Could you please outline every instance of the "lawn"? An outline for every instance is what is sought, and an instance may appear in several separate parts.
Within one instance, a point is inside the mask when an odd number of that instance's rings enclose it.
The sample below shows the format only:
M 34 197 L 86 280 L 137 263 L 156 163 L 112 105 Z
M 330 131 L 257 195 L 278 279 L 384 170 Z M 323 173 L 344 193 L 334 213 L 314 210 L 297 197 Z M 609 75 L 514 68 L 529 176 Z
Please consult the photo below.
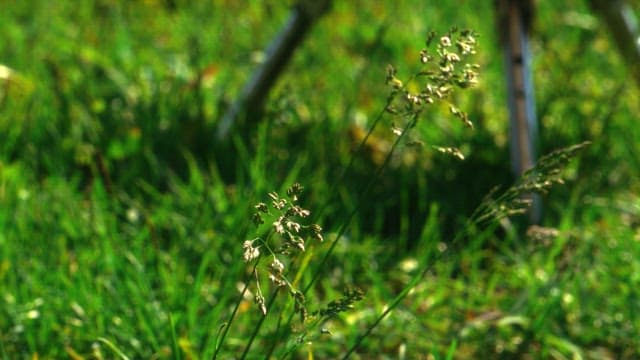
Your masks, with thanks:
M 337 2 L 312 29 L 269 95 L 261 118 L 250 118 L 223 140 L 216 137 L 217 126 L 265 55 L 264 50 L 286 21 L 292 7 L 280 1 L 30 1 L 0 2 L 0 313 L 0 357 L 4 359 L 206 359 L 336 359 L 634 359 L 640 357 L 640 167 L 639 90 L 600 18 L 582 0 L 538 1 L 531 48 L 540 134 L 538 176 L 515 179 L 510 170 L 504 69 L 491 1 Z M 431 93 L 433 105 L 403 96 L 423 90 L 421 52 L 432 30 L 436 34 L 427 48 L 435 57 L 447 40 L 474 39 L 475 54 L 459 55 L 476 75 L 469 87 L 452 85 L 449 97 Z M 529 225 L 520 196 L 534 188 L 543 190 L 544 213 L 540 225 Z M 630 2 L 640 16 L 638 1 Z

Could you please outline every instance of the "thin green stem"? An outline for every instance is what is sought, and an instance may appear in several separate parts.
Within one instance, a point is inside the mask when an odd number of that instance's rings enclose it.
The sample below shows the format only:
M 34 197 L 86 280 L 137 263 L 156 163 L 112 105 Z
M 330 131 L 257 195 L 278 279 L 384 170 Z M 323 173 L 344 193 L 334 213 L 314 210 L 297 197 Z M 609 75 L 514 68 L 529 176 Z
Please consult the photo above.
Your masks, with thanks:
M 384 107 L 378 114 L 372 123 L 369 127 L 367 132 L 363 138 L 359 143 L 356 149 L 350 158 L 349 162 L 346 167 L 344 167 L 337 179 L 337 181 L 332 182 L 329 189 L 329 194 L 334 194 L 337 186 L 342 183 L 345 177 L 349 172 L 353 166 L 357 154 L 361 153 L 365 145 L 375 129 L 387 111 L 387 109 L 393 101 L 395 94 L 390 94 Z M 330 196 L 320 208 L 317 214 L 316 218 L 321 218 L 328 205 L 334 200 Z
M 344 235 L 347 229 L 350 225 L 353 219 L 360 209 L 360 204 L 357 205 L 350 213 L 342 224 L 335 239 L 332 242 L 328 250 L 316 268 L 311 281 L 304 287 L 303 294 L 305 295 L 319 278 L 324 268 L 324 266 L 333 252 L 338 242 Z M 408 130 L 414 126 L 417 120 L 417 113 L 413 113 L 408 123 L 392 145 L 383 162 L 377 169 L 370 181 L 363 189 L 360 195 L 363 197 L 368 194 L 372 187 L 379 178 L 388 164 L 397 147 L 408 131 Z
M 280 312 L 276 326 L 274 340 L 271 344 L 271 345 L 265 355 L 265 359 L 271 359 L 272 357 L 273 352 L 274 352 L 277 345 L 277 341 L 275 341 L 277 339 L 281 339 L 285 338 L 281 335 L 281 328 L 283 317 L 283 312 Z
M 347 217 L 346 221 L 343 222 L 337 234 L 330 247 L 316 268 L 311 281 L 305 287 L 302 292 L 306 296 L 313 285 L 319 278 L 323 270 L 325 265 L 335 248 L 338 242 L 344 235 L 351 222 L 360 209 L 358 204 Z M 392 145 L 383 162 L 377 169 L 370 181 L 363 189 L 360 194 L 361 197 L 366 195 L 381 175 L 388 164 L 397 147 L 408 131 L 417 123 L 418 112 L 411 115 L 408 123 Z M 385 108 L 374 121 L 365 137 L 359 147 L 363 146 L 367 139 L 379 122 L 386 111 L 386 108 L 391 102 L 394 97 L 390 96 Z M 287 329 L 295 315 L 292 311 L 287 322 Z M 352 165 L 353 161 L 353 156 L 351 160 L 343 173 L 343 176 Z
M 426 262 L 429 255 L 425 258 L 422 271 L 416 274 L 391 303 L 367 329 L 364 333 L 359 336 L 343 358 L 344 359 L 348 358 L 360 345 L 365 338 L 370 335 L 373 330 L 408 294 L 426 274 L 437 260 L 440 260 L 453 252 L 452 248 L 461 243 L 461 239 L 470 232 L 473 226 L 480 225 L 485 222 L 495 221 L 509 215 L 508 213 L 503 216 L 499 213 L 495 213 L 493 208 L 500 206 L 510 199 L 521 195 L 518 186 L 523 180 L 521 178 L 514 186 L 508 189 L 498 196 L 495 200 L 491 199 L 492 192 L 486 197 L 467 222 L 464 230 L 454 237 L 449 246 L 449 250 L 439 254 L 432 259 L 431 263 Z M 575 146 L 557 151 L 557 153 L 575 151 L 586 145 L 580 144 Z M 536 166 L 545 166 L 543 157 Z M 533 171 L 537 168 L 534 167 Z
M 260 319 L 256 325 L 253 332 L 250 337 L 248 342 L 240 358 L 241 359 L 245 359 L 251 347 L 261 328 L 264 323 L 264 321 L 270 312 L 270 310 L 276 298 L 279 291 L 279 286 L 273 292 L 268 302 L 266 307 L 267 311 Z
M 255 262 L 250 274 L 245 276 L 245 284 L 241 292 L 233 310 L 223 330 L 220 338 L 218 342 L 214 353 L 212 359 L 217 359 L 218 354 L 221 349 L 228 331 L 232 324 L 236 314 L 245 295 L 250 283 L 249 277 L 255 274 L 260 258 L 258 258 Z
M 181 360 L 181 355 L 180 350 L 177 339 L 175 328 L 175 322 L 170 312 L 169 314 L 169 319 L 171 331 L 172 348 L 174 360 Z
M 343 357 L 343 359 L 347 359 L 360 345 L 361 343 L 386 316 L 404 299 L 409 292 L 418 282 L 423 276 L 422 272 L 417 275 L 413 277 L 410 283 L 394 298 L 390 304 L 378 317 L 367 329 L 364 333 L 359 336 L 351 347 Z

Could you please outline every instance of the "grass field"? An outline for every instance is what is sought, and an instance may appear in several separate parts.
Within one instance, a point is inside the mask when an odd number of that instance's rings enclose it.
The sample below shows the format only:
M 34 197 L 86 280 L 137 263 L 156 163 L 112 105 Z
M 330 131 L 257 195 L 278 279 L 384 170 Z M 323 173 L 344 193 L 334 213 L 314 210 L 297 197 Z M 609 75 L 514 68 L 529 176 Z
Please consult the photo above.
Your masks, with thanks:
M 237 358 L 354 359 L 639 359 L 640 355 L 640 93 L 604 27 L 583 0 L 539 1 L 532 44 L 541 154 L 590 141 L 574 154 L 554 153 L 546 164 L 560 170 L 564 181 L 546 187 L 542 225 L 530 228 L 518 211 L 517 197 L 528 179 L 518 181 L 510 175 L 504 74 L 491 1 L 337 2 L 311 32 L 271 94 L 262 121 L 233 134 L 227 143 L 215 140 L 216 125 L 264 56 L 263 50 L 287 19 L 290 7 L 279 1 L 32 1 L 0 2 L 0 285 L 0 359 L 233 359 Z M 453 26 L 478 32 L 476 53 L 467 60 L 479 65 L 478 84 L 419 110 L 409 106 L 406 115 L 385 114 L 364 146 L 357 146 L 385 107 L 390 95 L 388 64 L 393 65 L 406 90 L 418 92 L 419 53 L 430 30 L 445 35 Z M 471 130 L 449 110 L 450 102 L 466 113 L 475 126 Z M 640 4 L 630 1 L 639 15 Z

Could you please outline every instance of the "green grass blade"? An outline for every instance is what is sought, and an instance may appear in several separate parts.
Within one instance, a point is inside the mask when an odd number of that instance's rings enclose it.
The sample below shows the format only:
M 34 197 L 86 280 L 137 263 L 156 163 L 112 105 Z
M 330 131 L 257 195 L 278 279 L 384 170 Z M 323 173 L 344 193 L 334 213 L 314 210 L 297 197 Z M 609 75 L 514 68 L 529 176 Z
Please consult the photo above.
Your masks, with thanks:
M 97 340 L 105 344 L 109 348 L 122 360 L 130 360 L 130 358 L 123 353 L 118 347 L 109 340 L 103 337 L 99 337 Z

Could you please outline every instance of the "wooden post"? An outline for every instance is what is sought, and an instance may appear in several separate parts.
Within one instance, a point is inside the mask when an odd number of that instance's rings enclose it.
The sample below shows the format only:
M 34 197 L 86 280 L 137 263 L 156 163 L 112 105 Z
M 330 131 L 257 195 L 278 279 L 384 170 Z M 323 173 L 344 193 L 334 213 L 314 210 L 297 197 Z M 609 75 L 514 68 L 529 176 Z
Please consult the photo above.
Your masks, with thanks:
M 302 0 L 295 5 L 287 22 L 279 34 L 266 50 L 266 58 L 243 89 L 239 97 L 225 114 L 218 125 L 217 132 L 217 140 L 226 140 L 233 126 L 238 122 L 255 122 L 260 118 L 265 100 L 268 96 L 270 90 L 292 56 L 293 52 L 301 43 L 305 36 L 319 18 L 330 9 L 331 0 Z
M 538 137 L 538 127 L 536 115 L 533 83 L 531 71 L 531 56 L 528 45 L 529 30 L 534 8 L 531 0 L 498 0 L 497 5 L 499 30 L 505 58 L 507 89 L 510 124 L 510 147 L 512 170 L 515 176 L 520 176 L 526 171 L 533 167 L 536 157 L 536 145 Z M 540 222 L 541 212 L 540 198 L 532 193 L 531 198 L 533 202 L 530 212 L 530 219 L 532 223 Z

